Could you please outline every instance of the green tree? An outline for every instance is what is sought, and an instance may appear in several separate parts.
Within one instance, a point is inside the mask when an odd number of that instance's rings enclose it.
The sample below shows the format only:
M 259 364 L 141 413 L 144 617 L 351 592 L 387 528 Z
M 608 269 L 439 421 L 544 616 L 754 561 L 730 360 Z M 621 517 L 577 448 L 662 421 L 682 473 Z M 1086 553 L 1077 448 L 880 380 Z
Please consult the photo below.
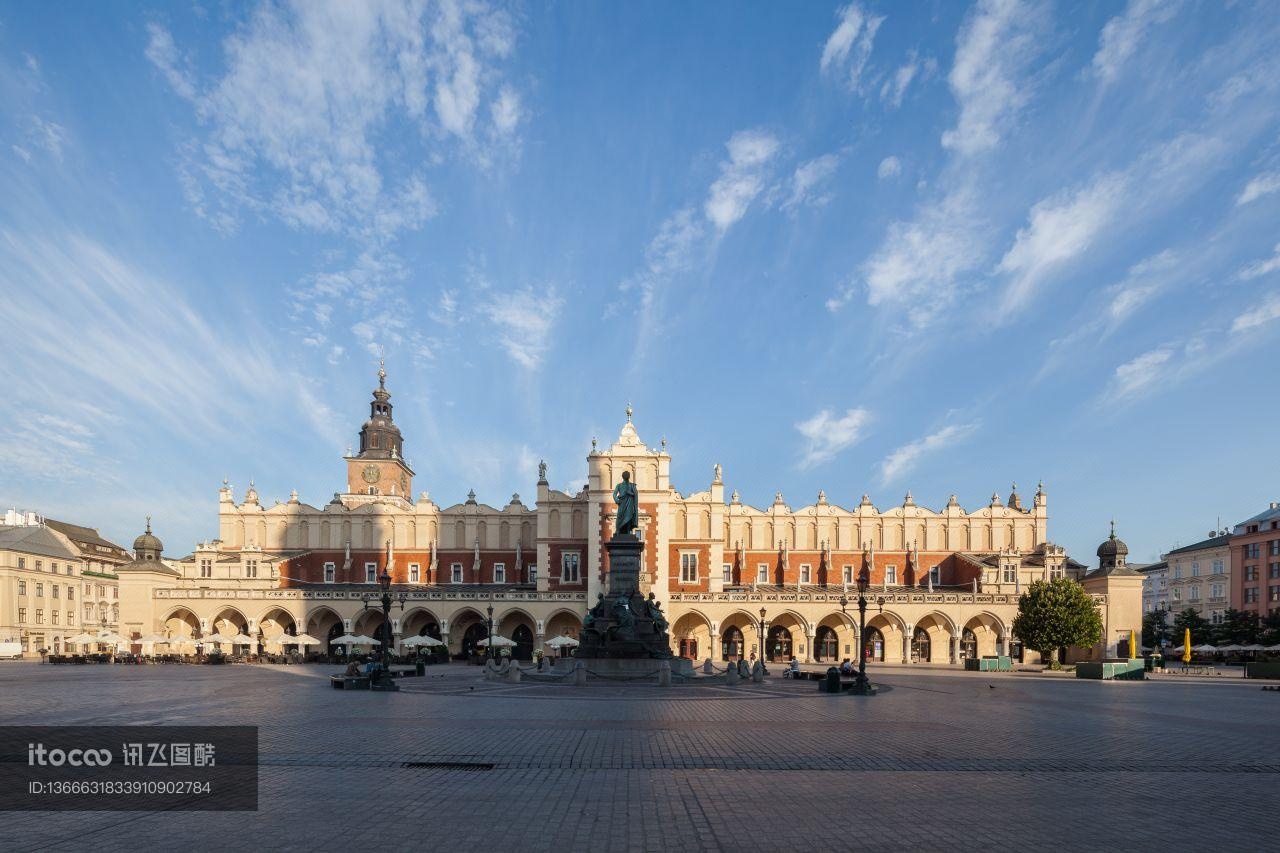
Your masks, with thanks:
M 1280 644 L 1280 608 L 1273 608 L 1269 613 L 1262 621 L 1262 630 L 1259 642 L 1265 645 L 1273 645 Z
M 1180 646 L 1184 638 L 1186 629 L 1190 627 L 1192 638 L 1192 644 L 1197 645 L 1209 641 L 1212 633 L 1212 627 L 1209 621 L 1202 616 L 1194 608 L 1186 608 L 1175 616 L 1174 622 L 1175 644 Z
M 1144 646 L 1155 648 L 1161 638 L 1168 639 L 1170 635 L 1170 629 L 1167 623 L 1167 612 L 1161 608 L 1144 615 L 1141 642 Z
M 1092 598 L 1081 585 L 1067 578 L 1056 578 L 1048 582 L 1035 581 L 1019 599 L 1019 611 L 1013 622 L 1012 631 L 1027 646 L 1040 652 L 1043 659 L 1048 660 L 1051 668 L 1058 668 L 1057 652 L 1060 647 L 1089 647 L 1101 639 L 1103 626 L 1099 610 Z
M 1224 613 L 1223 621 L 1217 628 L 1215 638 L 1218 645 L 1232 644 L 1247 645 L 1257 643 L 1260 631 L 1260 627 L 1258 613 L 1229 609 Z

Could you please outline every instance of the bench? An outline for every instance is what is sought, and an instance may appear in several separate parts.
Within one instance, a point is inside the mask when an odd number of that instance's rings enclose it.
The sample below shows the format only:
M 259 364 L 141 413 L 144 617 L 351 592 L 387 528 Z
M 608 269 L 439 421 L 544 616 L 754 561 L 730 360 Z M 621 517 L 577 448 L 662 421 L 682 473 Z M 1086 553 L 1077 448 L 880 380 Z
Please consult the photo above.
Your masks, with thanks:
M 331 678 L 331 686 L 335 689 L 362 690 L 370 689 L 370 678 L 366 676 L 333 675 Z

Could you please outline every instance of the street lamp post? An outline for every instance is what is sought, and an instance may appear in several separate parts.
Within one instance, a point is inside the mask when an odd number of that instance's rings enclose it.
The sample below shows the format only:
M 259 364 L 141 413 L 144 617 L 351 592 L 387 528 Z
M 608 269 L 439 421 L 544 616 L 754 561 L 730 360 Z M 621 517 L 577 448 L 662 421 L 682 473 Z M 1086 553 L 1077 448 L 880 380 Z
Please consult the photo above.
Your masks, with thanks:
M 494 637 L 493 624 L 493 617 L 494 609 L 492 597 L 491 596 L 490 603 L 487 608 L 487 618 L 488 640 L 486 650 L 486 658 L 495 659 L 493 651 L 493 641 Z
M 768 674 L 767 666 L 765 662 L 767 653 L 765 642 L 766 616 L 767 612 L 766 608 L 762 607 L 759 612 L 760 617 L 759 628 L 759 641 L 760 657 L 759 659 L 763 674 Z
M 378 580 L 382 591 L 380 597 L 364 594 L 361 599 L 365 610 L 369 609 L 370 603 L 380 599 L 381 607 L 384 616 L 382 652 L 382 666 L 383 672 L 389 675 L 390 671 L 390 648 L 392 644 L 392 636 L 390 615 L 393 598 L 390 590 L 392 579 L 386 567 Z M 401 592 L 394 598 L 403 611 L 407 598 L 407 593 Z
M 866 658 L 865 617 L 868 604 L 866 594 L 869 584 L 869 572 L 864 568 L 857 579 L 859 622 L 858 640 L 859 646 L 859 665 L 854 684 L 850 692 L 856 695 L 875 695 L 875 691 L 866 675 Z M 839 603 L 843 614 L 849 602 L 847 597 L 842 596 Z M 878 601 L 879 611 L 883 612 L 884 597 L 880 597 Z

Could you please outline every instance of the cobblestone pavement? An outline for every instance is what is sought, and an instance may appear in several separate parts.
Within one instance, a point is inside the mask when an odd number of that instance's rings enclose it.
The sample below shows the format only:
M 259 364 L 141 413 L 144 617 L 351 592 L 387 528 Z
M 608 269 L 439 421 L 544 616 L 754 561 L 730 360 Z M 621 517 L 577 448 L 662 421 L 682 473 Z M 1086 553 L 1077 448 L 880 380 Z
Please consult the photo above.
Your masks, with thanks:
M 887 670 L 872 675 L 884 691 L 874 698 L 819 695 L 813 682 L 770 681 L 736 686 L 593 683 L 584 689 L 565 684 L 485 682 L 474 667 L 433 667 L 398 694 L 334 691 L 327 684 L 332 667 L 51 666 L 0 663 L 0 724 L 254 724 L 260 727 L 259 812 L 3 813 L 0 817 L 1 850 L 219 850 L 417 849 L 511 851 L 889 849 L 1275 850 L 1274 814 L 1280 803 L 1280 693 L 1261 691 L 1256 683 L 1103 683 L 1051 677 Z

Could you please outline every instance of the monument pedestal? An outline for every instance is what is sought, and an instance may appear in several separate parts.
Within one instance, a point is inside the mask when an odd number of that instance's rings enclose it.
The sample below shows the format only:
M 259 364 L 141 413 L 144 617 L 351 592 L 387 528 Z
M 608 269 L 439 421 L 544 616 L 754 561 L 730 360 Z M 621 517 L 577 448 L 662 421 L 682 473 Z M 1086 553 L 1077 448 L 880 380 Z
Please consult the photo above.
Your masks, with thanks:
M 692 675 L 691 662 L 677 663 L 671 652 L 667 620 L 655 598 L 641 596 L 638 586 L 644 543 L 631 533 L 614 535 L 605 545 L 609 553 L 609 576 L 608 595 L 602 594 L 586 616 L 574 658 L 587 662 L 588 668 L 597 673 L 637 674 L 658 668 L 658 661 L 671 661 L 672 672 Z

